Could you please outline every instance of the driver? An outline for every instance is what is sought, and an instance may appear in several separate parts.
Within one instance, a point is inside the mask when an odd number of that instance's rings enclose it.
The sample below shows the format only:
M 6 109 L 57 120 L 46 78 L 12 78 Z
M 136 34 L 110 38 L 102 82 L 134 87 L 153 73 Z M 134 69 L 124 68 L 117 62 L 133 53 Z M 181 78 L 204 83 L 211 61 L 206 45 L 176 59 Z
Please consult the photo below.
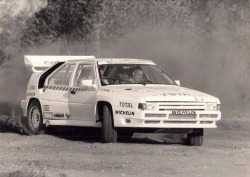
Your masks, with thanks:
M 146 81 L 144 73 L 142 69 L 136 68 L 132 73 L 132 78 L 131 78 L 133 83 L 144 83 Z

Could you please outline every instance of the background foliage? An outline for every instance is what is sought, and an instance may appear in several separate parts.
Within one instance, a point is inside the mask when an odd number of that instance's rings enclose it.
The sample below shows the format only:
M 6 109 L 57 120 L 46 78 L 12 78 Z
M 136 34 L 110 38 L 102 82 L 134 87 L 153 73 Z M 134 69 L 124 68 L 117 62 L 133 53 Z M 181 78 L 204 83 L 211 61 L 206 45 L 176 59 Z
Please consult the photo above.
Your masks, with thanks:
M 25 50 L 29 48 L 34 48 L 38 46 L 57 42 L 60 49 L 58 54 L 62 54 L 65 52 L 70 53 L 74 52 L 75 45 L 71 49 L 71 45 L 77 41 L 86 44 L 80 48 L 75 50 L 90 51 L 93 53 L 99 53 L 101 48 L 105 48 L 105 45 L 110 45 L 115 43 L 125 35 L 141 28 L 148 29 L 166 29 L 172 26 L 177 26 L 181 29 L 192 30 L 203 32 L 205 36 L 218 31 L 214 29 L 220 28 L 224 30 L 230 26 L 230 29 L 226 30 L 239 34 L 237 36 L 244 42 L 249 41 L 249 1 L 245 0 L 238 1 L 234 0 L 223 1 L 207 0 L 198 1 L 192 0 L 121 0 L 70 0 L 47 0 L 47 5 L 35 13 L 31 17 L 28 10 L 26 9 L 12 17 L 14 4 L 7 7 L 9 8 L 3 10 L 9 13 L 4 13 L 1 21 L 0 46 L 3 51 L 8 52 L 14 46 L 15 50 Z M 238 24 L 232 26 L 233 22 Z M 216 23 L 220 21 L 221 24 Z

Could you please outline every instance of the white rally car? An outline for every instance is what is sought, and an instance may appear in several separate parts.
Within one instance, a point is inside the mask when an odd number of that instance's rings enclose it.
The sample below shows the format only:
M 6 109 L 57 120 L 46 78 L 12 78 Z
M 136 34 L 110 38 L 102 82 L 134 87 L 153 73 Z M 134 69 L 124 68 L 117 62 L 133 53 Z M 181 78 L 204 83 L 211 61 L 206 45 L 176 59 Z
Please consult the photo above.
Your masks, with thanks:
M 203 144 L 203 128 L 216 128 L 216 121 L 221 119 L 220 103 L 219 99 L 210 95 L 204 93 L 179 86 L 179 82 L 174 81 L 158 66 L 152 60 L 132 59 L 119 59 L 113 58 L 97 59 L 92 56 L 24 56 L 26 66 L 34 72 L 31 77 L 27 87 L 26 99 L 21 101 L 21 105 L 23 114 L 26 118 L 26 126 L 32 134 L 37 134 L 45 127 L 52 126 L 69 126 L 92 127 L 98 127 L 102 128 L 102 134 L 103 142 L 116 142 L 118 136 L 131 137 L 135 131 L 152 132 L 161 129 L 178 131 L 183 129 L 187 134 L 187 139 L 190 145 L 199 146 Z

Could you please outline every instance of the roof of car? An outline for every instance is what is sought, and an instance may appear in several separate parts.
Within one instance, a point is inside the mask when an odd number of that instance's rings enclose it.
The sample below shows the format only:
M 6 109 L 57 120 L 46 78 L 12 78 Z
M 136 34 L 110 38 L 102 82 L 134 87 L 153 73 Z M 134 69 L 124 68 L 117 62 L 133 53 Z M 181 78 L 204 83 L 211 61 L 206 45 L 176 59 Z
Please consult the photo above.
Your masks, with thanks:
M 152 64 L 153 63 L 152 60 L 143 59 L 129 58 L 95 58 L 91 59 L 77 60 L 75 60 L 65 61 L 69 63 L 76 62 L 80 62 L 91 61 L 98 62 L 98 64 L 116 64 L 133 63 L 146 63 L 144 64 L 148 63 Z

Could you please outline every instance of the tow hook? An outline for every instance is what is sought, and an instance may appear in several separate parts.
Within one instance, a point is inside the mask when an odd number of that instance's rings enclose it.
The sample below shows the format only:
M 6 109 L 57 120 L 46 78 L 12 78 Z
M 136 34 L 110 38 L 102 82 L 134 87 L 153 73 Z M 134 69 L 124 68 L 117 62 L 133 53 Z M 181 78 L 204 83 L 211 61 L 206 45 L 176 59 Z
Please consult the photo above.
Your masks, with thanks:
M 46 127 L 49 127 L 50 126 L 50 122 L 48 121 L 46 121 L 45 124 Z

